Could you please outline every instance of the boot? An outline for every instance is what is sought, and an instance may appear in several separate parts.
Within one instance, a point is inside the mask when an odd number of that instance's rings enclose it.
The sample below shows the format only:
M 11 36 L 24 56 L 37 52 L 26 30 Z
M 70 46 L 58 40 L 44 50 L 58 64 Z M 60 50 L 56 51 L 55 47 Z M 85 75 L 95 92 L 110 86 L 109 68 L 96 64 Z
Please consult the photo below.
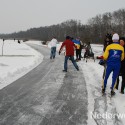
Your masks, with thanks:
M 105 88 L 102 88 L 102 94 L 106 93 L 105 92 Z
M 67 70 L 63 70 L 63 72 L 67 72 Z
M 121 94 L 124 94 L 124 91 L 121 91 Z
M 116 94 L 112 89 L 111 92 L 111 96 L 114 96 Z

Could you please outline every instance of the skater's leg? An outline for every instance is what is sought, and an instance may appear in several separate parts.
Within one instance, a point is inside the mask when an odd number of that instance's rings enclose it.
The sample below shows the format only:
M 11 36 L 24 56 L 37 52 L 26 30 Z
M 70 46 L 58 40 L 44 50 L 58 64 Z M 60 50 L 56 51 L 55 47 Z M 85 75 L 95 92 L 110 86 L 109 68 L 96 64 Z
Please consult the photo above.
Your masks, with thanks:
M 55 58 L 56 54 L 56 47 L 54 47 L 53 50 L 53 60 Z
M 79 53 L 78 49 L 76 49 L 76 60 L 78 60 L 78 57 Z
M 78 55 L 78 59 L 81 60 L 81 50 L 79 49 Z
M 53 47 L 51 47 L 51 50 L 50 59 L 54 58 L 53 57 Z
M 107 81 L 111 72 L 112 72 L 112 66 L 107 66 L 106 71 L 104 78 L 103 88 L 105 89 L 107 84 Z
M 64 70 L 67 71 L 67 64 L 69 57 L 70 56 L 65 56 L 64 65 Z
M 124 94 L 125 84 L 125 73 L 123 73 L 122 76 L 122 82 L 121 89 L 121 93 Z
M 112 83 L 111 89 L 114 90 L 116 86 L 116 81 L 119 74 L 120 69 L 120 65 L 115 65 L 113 70 Z
M 74 61 L 74 56 L 70 56 L 72 62 L 74 66 L 78 71 L 79 69 L 79 68 L 75 60 Z
M 116 87 L 115 87 L 118 91 L 119 81 L 119 75 L 116 80 Z

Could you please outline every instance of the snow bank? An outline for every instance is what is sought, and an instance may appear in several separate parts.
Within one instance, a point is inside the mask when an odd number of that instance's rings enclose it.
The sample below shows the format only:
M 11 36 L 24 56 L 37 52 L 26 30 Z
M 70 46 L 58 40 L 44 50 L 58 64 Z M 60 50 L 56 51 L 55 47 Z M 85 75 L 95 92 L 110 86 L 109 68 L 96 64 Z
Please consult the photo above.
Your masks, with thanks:
M 38 52 L 27 45 L 21 41 L 20 45 L 18 42 L 18 41 L 9 40 L 5 40 L 4 43 L 4 47 L 3 45 L 3 41 L 1 39 L 0 42 L 0 46 L 1 50 L 0 55 L 0 89 L 8 85 L 19 78 L 27 73 L 41 63 L 43 59 L 43 55 L 42 55 Z M 3 56 L 2 55 L 2 45 L 3 47 Z

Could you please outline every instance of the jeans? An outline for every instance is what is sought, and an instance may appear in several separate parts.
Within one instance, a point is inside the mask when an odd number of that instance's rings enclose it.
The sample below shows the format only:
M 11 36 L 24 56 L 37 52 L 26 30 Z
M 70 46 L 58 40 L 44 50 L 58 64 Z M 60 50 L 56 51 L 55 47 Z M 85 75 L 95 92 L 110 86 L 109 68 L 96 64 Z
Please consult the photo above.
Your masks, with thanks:
M 64 66 L 64 70 L 68 71 L 67 70 L 67 63 L 69 58 L 70 58 L 75 68 L 78 70 L 79 68 L 75 60 L 74 61 L 74 56 L 65 56 Z
M 52 59 L 54 59 L 56 55 L 56 47 L 51 47 L 51 52 L 50 59 L 54 58 Z

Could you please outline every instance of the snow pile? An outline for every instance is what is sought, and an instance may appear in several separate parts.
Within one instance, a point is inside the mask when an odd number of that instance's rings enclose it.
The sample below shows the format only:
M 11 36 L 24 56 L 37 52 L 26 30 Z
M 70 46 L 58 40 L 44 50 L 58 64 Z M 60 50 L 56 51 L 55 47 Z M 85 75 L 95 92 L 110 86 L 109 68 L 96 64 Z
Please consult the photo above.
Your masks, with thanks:
M 27 45 L 21 41 L 20 45 L 15 39 L 15 41 L 11 40 L 5 40 L 4 43 L 4 47 L 3 45 L 3 41 L 1 39 L 0 41 L 0 51 L 1 49 L 0 56 L 0 89 L 1 89 L 11 83 L 16 80 L 22 76 L 27 73 L 41 63 L 43 59 L 43 56 L 38 52 Z M 3 47 L 3 56 L 2 55 L 2 45 Z

